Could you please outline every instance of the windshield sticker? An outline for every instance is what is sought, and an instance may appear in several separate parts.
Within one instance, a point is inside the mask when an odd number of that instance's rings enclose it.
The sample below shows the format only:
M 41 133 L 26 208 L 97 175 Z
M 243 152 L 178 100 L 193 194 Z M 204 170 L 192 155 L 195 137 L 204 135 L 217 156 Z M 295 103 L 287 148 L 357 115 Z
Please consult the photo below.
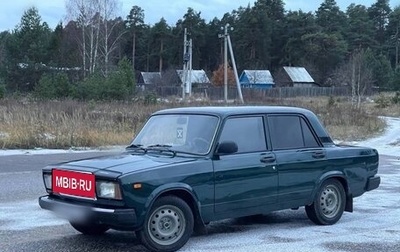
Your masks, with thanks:
M 177 132 L 176 130 L 177 135 L 177 139 L 183 139 L 183 131 L 184 133 L 183 128 L 177 128 Z

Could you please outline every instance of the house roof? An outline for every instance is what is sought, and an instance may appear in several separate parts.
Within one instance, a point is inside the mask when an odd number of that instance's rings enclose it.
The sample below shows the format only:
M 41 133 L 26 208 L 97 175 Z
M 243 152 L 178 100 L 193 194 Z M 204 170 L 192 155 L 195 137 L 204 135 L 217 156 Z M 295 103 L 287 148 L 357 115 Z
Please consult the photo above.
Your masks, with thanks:
M 304 67 L 283 67 L 286 72 L 291 80 L 295 83 L 299 83 L 297 82 L 304 83 L 315 83 L 315 82 L 311 76 Z
M 241 75 L 240 77 L 242 83 L 242 76 L 246 75 L 248 79 L 248 83 L 251 84 L 275 84 L 274 81 L 274 80 L 269 70 L 244 70 Z
M 141 74 L 143 81 L 144 84 L 156 84 L 161 82 L 161 73 L 159 72 L 141 72 Z
M 191 72 L 191 83 L 210 83 L 210 81 L 204 70 L 192 70 L 188 72 L 190 72 Z M 181 82 L 183 82 L 183 70 L 176 70 Z M 188 73 L 188 77 L 189 77 L 189 73 Z

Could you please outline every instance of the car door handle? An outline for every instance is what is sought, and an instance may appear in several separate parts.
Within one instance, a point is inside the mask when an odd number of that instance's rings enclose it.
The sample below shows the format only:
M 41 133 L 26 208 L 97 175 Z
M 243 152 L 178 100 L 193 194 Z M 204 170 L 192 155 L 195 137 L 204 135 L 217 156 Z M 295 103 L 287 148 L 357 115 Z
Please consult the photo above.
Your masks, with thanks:
M 323 152 L 314 152 L 312 155 L 312 157 L 317 159 L 324 158 L 325 157 L 325 153 Z
M 276 161 L 276 158 L 273 156 L 265 156 L 261 157 L 260 161 L 264 163 L 271 163 Z

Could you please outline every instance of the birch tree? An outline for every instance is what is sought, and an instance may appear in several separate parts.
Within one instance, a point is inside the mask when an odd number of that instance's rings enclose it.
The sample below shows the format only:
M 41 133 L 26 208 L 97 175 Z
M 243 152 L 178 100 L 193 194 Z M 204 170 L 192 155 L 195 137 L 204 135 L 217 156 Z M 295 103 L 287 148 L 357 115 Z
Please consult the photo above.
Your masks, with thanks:
M 100 24 L 99 5 L 99 0 L 66 0 L 67 21 L 76 21 L 77 25 L 81 30 L 81 36 L 76 38 L 80 46 L 82 61 L 83 75 L 86 76 L 86 72 L 93 73 L 96 66 L 96 60 L 98 47 L 99 29 Z
M 116 36 L 113 36 L 115 28 L 121 22 L 116 22 L 117 15 L 120 6 L 120 2 L 116 0 L 66 0 L 67 18 L 69 20 L 75 20 L 81 30 L 81 34 L 80 38 L 77 38 L 81 48 L 82 62 L 83 65 L 84 77 L 87 70 L 91 74 L 97 70 L 100 59 L 104 60 L 105 75 L 108 75 L 110 56 L 117 46 L 118 41 L 122 35 L 122 33 Z M 115 22 L 109 22 L 113 19 Z
M 371 63 L 369 63 L 373 60 L 370 59 L 374 57 L 370 50 L 362 50 L 362 49 L 354 52 L 351 56 L 348 62 L 344 64 L 335 72 L 334 77 L 334 81 L 339 84 L 344 85 L 350 86 L 352 95 L 351 100 L 353 106 L 360 108 L 362 99 L 365 96 L 366 92 L 372 88 L 374 82 L 373 69 Z
M 125 31 L 117 28 L 124 24 L 121 18 L 117 18 L 117 14 L 119 11 L 119 2 L 115 0 L 100 0 L 100 8 L 102 20 L 101 36 L 104 40 L 102 42 L 100 47 L 101 49 L 100 51 L 104 60 L 104 72 L 107 77 L 109 72 L 110 59 L 111 55 L 117 47 L 118 43 Z

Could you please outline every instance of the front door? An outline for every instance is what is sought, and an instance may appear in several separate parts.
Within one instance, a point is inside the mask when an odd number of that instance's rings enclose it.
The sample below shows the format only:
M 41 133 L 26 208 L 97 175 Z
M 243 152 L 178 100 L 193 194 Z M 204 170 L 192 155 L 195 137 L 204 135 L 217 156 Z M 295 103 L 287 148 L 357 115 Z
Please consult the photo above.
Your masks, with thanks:
M 260 116 L 234 117 L 226 119 L 218 142 L 233 141 L 238 145 L 238 150 L 235 154 L 221 155 L 218 160 L 214 160 L 215 184 L 215 212 L 217 217 L 232 217 L 248 215 L 259 213 L 264 211 L 268 211 L 268 205 L 273 207 L 277 200 L 277 195 L 278 177 L 276 169 L 276 159 L 273 153 L 269 151 L 266 143 L 266 139 L 264 118 L 261 114 Z

